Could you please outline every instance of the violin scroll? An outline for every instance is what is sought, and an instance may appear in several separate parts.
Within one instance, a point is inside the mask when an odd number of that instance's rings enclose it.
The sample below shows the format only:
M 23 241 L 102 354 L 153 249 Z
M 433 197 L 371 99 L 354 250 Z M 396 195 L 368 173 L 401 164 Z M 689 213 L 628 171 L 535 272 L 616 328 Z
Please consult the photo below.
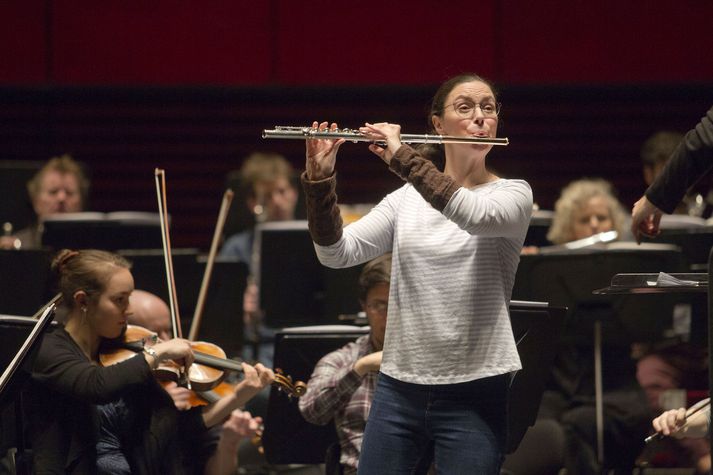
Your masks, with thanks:
M 284 374 L 282 370 L 278 368 L 274 369 L 275 379 L 273 383 L 280 391 L 284 391 L 289 397 L 300 397 L 306 393 L 307 386 L 304 382 L 300 381 L 293 382 L 292 377 Z

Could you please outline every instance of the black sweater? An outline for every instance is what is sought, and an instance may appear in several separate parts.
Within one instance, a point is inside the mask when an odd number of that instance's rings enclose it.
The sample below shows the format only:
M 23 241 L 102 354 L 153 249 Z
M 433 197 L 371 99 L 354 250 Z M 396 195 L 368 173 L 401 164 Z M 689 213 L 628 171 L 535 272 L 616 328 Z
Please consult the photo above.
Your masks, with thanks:
M 647 190 L 645 194 L 649 201 L 666 213 L 672 213 L 687 191 L 694 184 L 713 167 L 713 106 L 695 127 L 686 134 L 682 142 L 678 145 L 671 158 L 662 172 Z
M 134 470 L 143 473 L 158 473 L 160 462 L 155 459 L 165 447 L 156 440 L 174 440 L 178 425 L 185 426 L 190 438 L 205 432 L 200 407 L 181 414 L 176 410 L 170 397 L 155 381 L 145 358 L 140 354 L 115 365 L 104 367 L 91 363 L 71 337 L 61 326 L 46 333 L 33 368 L 33 373 L 26 395 L 25 410 L 33 456 L 34 473 L 96 473 L 96 444 L 99 431 L 97 405 L 115 401 L 122 397 L 132 402 L 132 407 L 143 415 L 136 420 L 146 420 L 144 427 L 137 428 L 136 447 L 126 450 Z M 140 447 L 147 440 L 154 441 L 151 447 Z M 155 433 L 157 428 L 162 432 L 167 431 L 169 437 Z

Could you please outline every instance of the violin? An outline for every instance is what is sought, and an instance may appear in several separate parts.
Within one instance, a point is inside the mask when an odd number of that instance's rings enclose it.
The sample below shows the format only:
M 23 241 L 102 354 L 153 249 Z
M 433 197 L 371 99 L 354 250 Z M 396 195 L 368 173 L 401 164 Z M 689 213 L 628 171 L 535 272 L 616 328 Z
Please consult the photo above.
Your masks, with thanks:
M 227 370 L 242 372 L 242 368 L 239 363 L 227 359 L 222 349 L 210 343 L 191 343 L 194 348 L 195 362 L 188 371 L 187 379 L 189 389 L 197 389 L 192 376 L 202 377 L 196 380 L 198 387 L 210 389 L 216 386 L 222 381 L 223 375 L 221 371 Z M 155 181 L 167 282 L 172 328 L 174 338 L 181 338 L 181 328 L 171 254 L 170 236 L 168 228 L 168 215 L 165 176 L 165 171 L 157 168 L 155 172 Z M 200 322 L 212 265 L 216 255 L 222 229 L 233 194 L 232 190 L 227 190 L 224 196 L 203 280 L 190 334 L 190 339 L 195 338 Z M 273 385 L 287 392 L 288 395 L 298 397 L 306 392 L 306 385 L 302 382 L 293 383 L 291 377 L 287 376 L 279 369 L 274 369 L 275 377 Z M 194 367 L 202 365 L 217 371 L 216 373 Z M 211 375 L 205 378 L 210 381 L 203 384 L 202 376 L 204 372 Z
M 188 375 L 192 389 L 196 391 L 210 391 L 220 384 L 225 371 L 243 372 L 241 362 L 210 353 L 217 348 L 224 354 L 216 345 L 203 342 L 191 342 L 196 363 L 189 368 Z M 127 325 L 123 335 L 116 339 L 104 341 L 100 349 L 100 361 L 102 365 L 107 366 L 123 361 L 139 352 L 143 352 L 144 348 L 160 342 L 157 334 L 145 328 L 134 325 Z M 294 383 L 291 378 L 278 369 L 275 373 L 275 379 L 272 384 L 289 396 L 301 397 L 306 391 L 306 385 L 299 381 Z M 157 379 L 162 380 L 177 381 L 175 368 L 179 365 L 173 362 L 163 362 L 155 371 Z

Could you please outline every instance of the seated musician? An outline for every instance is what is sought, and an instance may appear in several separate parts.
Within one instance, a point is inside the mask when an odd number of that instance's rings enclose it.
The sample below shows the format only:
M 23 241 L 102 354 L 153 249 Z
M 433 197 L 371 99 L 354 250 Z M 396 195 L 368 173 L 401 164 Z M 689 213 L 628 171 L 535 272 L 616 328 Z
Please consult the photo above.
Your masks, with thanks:
M 131 437 L 121 439 L 121 450 L 132 473 L 192 473 L 225 466 L 224 453 L 214 453 L 208 461 L 198 459 L 193 449 L 196 440 L 210 427 L 228 420 L 233 433 L 249 433 L 253 422 L 236 420 L 232 413 L 275 378 L 273 372 L 259 364 L 254 367 L 243 364 L 244 378 L 236 387 L 234 392 L 211 405 L 179 412 L 168 395 L 155 380 L 152 372 L 160 363 L 172 360 L 187 365 L 195 359 L 189 341 L 174 339 L 148 346 L 141 352 L 115 364 L 102 366 L 99 353 L 104 341 L 121 337 L 131 311 L 129 298 L 134 286 L 128 262 L 116 255 L 102 251 L 88 250 L 76 251 L 62 250 L 52 262 L 59 279 L 59 287 L 67 313 L 66 323 L 51 330 L 44 337 L 26 394 L 28 431 L 33 449 L 34 473 L 97 473 L 97 442 L 100 429 L 98 405 L 121 400 L 126 418 L 122 422 L 131 428 Z
M 295 210 L 298 198 L 298 191 L 294 183 L 295 177 L 294 169 L 284 157 L 278 154 L 262 153 L 256 153 L 247 157 L 241 168 L 229 175 L 228 180 L 233 181 L 238 180 L 240 187 L 246 190 L 247 196 L 245 204 L 257 222 L 287 221 L 295 219 Z M 221 250 L 221 256 L 233 257 L 249 265 L 252 263 L 253 230 L 249 229 L 229 236 L 226 240 Z
M 661 415 L 654 420 L 653 425 L 656 431 L 668 436 L 672 434 L 679 424 L 686 422 L 685 412 L 681 413 L 677 410 L 665 411 L 671 405 L 667 402 L 666 393 L 670 391 L 705 391 L 707 387 L 708 364 L 706 350 L 697 345 L 686 342 L 675 343 L 668 341 L 663 341 L 649 348 L 641 345 L 646 352 L 637 360 L 637 378 L 647 396 L 652 413 Z M 677 433 L 672 437 L 666 437 L 654 443 L 648 444 L 639 457 L 640 462 L 651 468 L 696 467 L 698 473 L 710 473 L 710 445 L 707 440 L 695 437 L 698 431 L 697 423 L 700 416 L 696 413 L 686 424 L 686 429 Z
M 41 245 L 42 223 L 45 218 L 53 214 L 77 212 L 83 211 L 88 198 L 89 182 L 79 164 L 70 156 L 66 154 L 51 159 L 41 168 L 27 184 L 27 188 L 31 203 L 36 216 L 36 221 L 30 226 L 17 232 L 13 235 L 0 238 L 0 249 L 10 249 L 14 248 L 29 249 L 38 249 Z
M 210 461 L 211 465 L 210 469 L 206 468 L 206 473 L 218 474 L 227 473 L 234 473 L 237 465 L 238 444 L 244 439 L 252 436 L 262 423 L 262 417 L 253 418 L 249 412 L 236 409 L 222 426 L 215 426 L 200 439 L 206 451 L 216 450 Z M 171 339 L 171 318 L 169 306 L 155 294 L 135 288 L 130 297 L 130 304 L 132 311 L 128 316 L 128 323 L 132 325 L 138 325 L 156 333 L 160 340 L 165 341 Z M 192 391 L 171 381 L 162 385 L 169 394 L 178 410 L 189 410 L 192 406 L 191 401 L 195 399 Z M 115 448 L 116 443 L 115 434 L 102 430 L 100 444 L 110 455 Z
M 568 473 L 587 474 L 601 473 L 597 459 L 597 444 L 594 381 L 594 362 L 592 340 L 593 315 L 597 310 L 577 309 L 566 322 L 540 408 L 536 424 L 529 430 L 517 451 L 506 459 L 504 467 L 517 475 L 556 472 L 564 466 Z M 618 334 L 620 341 L 605 338 L 603 351 L 604 407 L 604 466 L 610 468 L 631 470 L 638 454 L 642 449 L 650 415 L 644 394 L 635 377 L 635 362 L 630 356 L 630 343 L 616 321 L 607 321 L 603 327 L 605 335 Z M 561 244 L 611 230 L 622 232 L 626 229 L 625 214 L 609 183 L 600 179 L 583 179 L 572 182 L 564 188 L 555 206 L 555 215 L 547 237 L 553 244 Z
M 255 153 L 247 157 L 240 170 L 229 173 L 228 182 L 238 181 L 240 187 L 246 191 L 247 195 L 245 204 L 257 223 L 295 220 L 295 210 L 299 195 L 295 182 L 295 172 L 290 163 L 281 155 L 272 153 Z M 255 282 L 249 281 L 244 294 L 243 305 L 244 334 L 246 341 L 244 359 L 258 359 L 270 367 L 273 359 L 274 330 L 266 326 L 261 320 L 258 298 L 258 288 Z M 255 264 L 253 257 L 254 228 L 249 228 L 227 238 L 220 251 L 220 257 L 233 258 L 250 266 Z
M 306 420 L 314 424 L 323 425 L 334 419 L 341 451 L 339 462 L 344 474 L 356 474 L 363 434 L 372 400 L 378 372 L 381 365 L 382 351 L 385 332 L 391 273 L 391 254 L 386 254 L 369 262 L 362 271 L 359 278 L 360 303 L 367 316 L 370 327 L 370 333 L 323 357 L 317 364 L 307 385 L 308 389 L 299 402 L 300 411 Z
M 607 181 L 600 179 L 581 179 L 572 182 L 565 187 L 555 205 L 555 213 L 550 227 L 547 234 L 547 239 L 553 244 L 558 245 L 589 237 L 596 234 L 612 230 L 617 231 L 619 240 L 627 233 L 626 214 L 621 204 L 614 195 L 612 185 Z M 523 254 L 537 254 L 540 250 L 535 246 L 528 246 L 523 249 Z

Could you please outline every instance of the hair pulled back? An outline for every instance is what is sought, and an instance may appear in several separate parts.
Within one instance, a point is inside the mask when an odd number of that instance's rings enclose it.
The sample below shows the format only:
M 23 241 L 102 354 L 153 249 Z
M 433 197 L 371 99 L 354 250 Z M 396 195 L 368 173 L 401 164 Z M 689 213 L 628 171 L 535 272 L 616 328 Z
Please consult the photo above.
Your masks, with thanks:
M 131 265 L 126 259 L 118 255 L 102 250 L 76 250 L 63 249 L 57 253 L 51 264 L 52 271 L 56 274 L 58 291 L 62 294 L 63 306 L 71 310 L 75 305 L 73 297 L 76 292 L 82 290 L 91 298 L 100 294 L 104 291 L 108 282 L 113 274 L 120 268 L 130 269 Z

